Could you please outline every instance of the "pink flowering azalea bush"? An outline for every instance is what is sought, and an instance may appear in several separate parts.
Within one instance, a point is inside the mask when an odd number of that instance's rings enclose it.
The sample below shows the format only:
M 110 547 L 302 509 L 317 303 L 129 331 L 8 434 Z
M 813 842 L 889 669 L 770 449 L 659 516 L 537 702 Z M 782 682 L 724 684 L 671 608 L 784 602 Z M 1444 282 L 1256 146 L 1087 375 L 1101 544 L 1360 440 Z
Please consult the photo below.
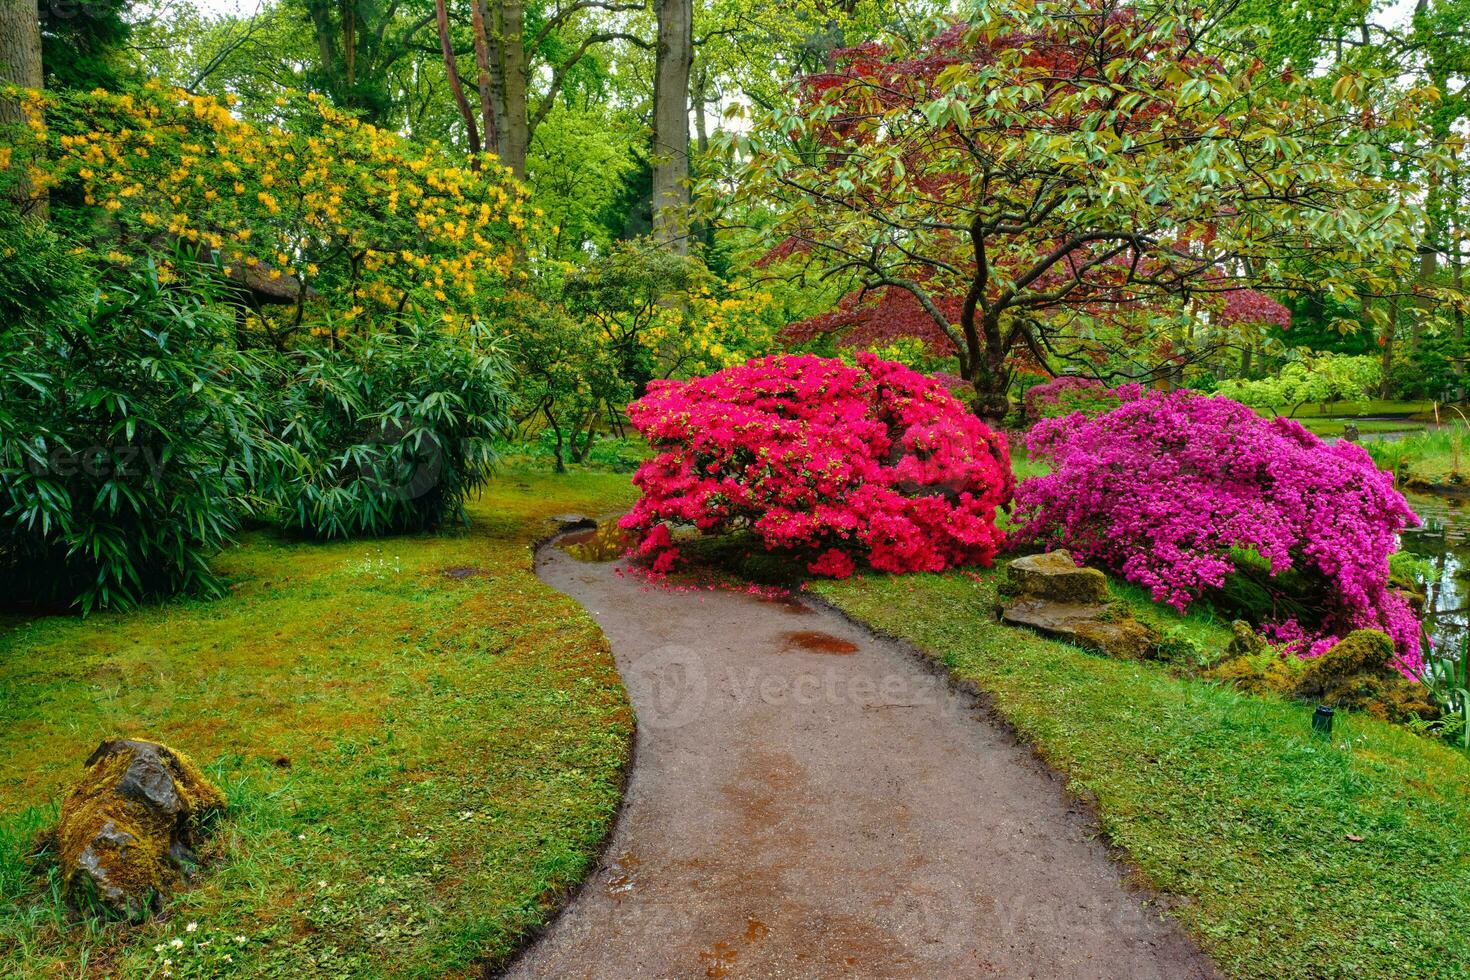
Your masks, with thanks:
M 990 563 L 1004 537 L 995 524 L 997 509 L 1010 500 L 1014 486 L 1006 444 L 948 391 L 943 382 L 866 353 L 857 355 L 857 366 L 813 355 L 772 356 L 687 381 L 656 382 L 645 396 L 628 407 L 629 418 L 656 451 L 633 478 L 643 495 L 620 525 L 639 534 L 636 551 L 658 573 L 672 568 L 678 556 L 666 522 L 689 524 L 708 534 L 747 528 L 770 550 L 797 554 L 813 574 L 846 578 L 862 560 L 875 569 L 892 572 L 937 571 L 956 565 Z
M 1419 671 L 1419 623 L 1404 598 L 1388 588 L 1388 557 L 1397 547 L 1399 531 L 1419 522 L 1387 473 L 1378 471 L 1364 449 L 1344 441 L 1329 446 L 1291 419 L 1264 419 L 1236 401 L 1184 391 L 1120 390 L 1120 406 L 1093 419 L 1079 413 L 1038 423 L 1027 438 L 1031 455 L 1050 462 L 1051 473 L 1023 481 L 1016 493 L 1018 540 L 1071 550 L 1080 559 L 1095 562 L 1150 590 L 1154 599 L 1181 609 L 1204 595 L 1219 596 L 1229 577 L 1257 573 L 1267 594 L 1280 601 L 1263 616 L 1270 636 L 1303 656 L 1316 656 L 1353 628 L 1381 629 L 1393 638 L 1404 673 Z
M 1096 415 L 1118 406 L 1121 400 L 1120 392 L 1133 392 L 1137 386 L 1129 385 L 1113 391 L 1097 379 L 1077 376 L 1060 376 L 1026 390 L 1023 401 L 1026 418 L 1032 422 L 1043 419 L 1061 417 L 1080 411 L 1088 415 Z

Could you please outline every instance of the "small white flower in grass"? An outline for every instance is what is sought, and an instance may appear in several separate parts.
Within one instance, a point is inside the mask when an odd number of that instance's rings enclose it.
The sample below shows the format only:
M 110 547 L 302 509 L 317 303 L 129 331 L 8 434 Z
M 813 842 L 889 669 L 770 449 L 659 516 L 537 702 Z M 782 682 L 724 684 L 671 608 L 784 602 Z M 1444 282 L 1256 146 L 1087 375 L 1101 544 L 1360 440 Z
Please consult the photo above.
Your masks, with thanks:
M 194 933 L 198 927 L 198 922 L 192 921 L 187 924 L 185 928 L 187 933 Z
M 240 945 L 244 945 L 247 941 L 247 938 L 243 935 L 237 935 L 235 938 L 235 942 Z
M 328 884 L 325 880 L 320 880 L 318 883 L 319 888 L 326 888 Z
M 184 941 L 180 938 L 175 938 L 170 941 L 169 945 L 173 948 L 178 949 L 184 947 Z
M 166 947 L 161 943 L 153 946 L 153 951 L 156 953 L 162 953 Z
M 229 954 L 225 954 L 223 958 L 224 962 L 229 963 L 233 963 L 233 957 Z

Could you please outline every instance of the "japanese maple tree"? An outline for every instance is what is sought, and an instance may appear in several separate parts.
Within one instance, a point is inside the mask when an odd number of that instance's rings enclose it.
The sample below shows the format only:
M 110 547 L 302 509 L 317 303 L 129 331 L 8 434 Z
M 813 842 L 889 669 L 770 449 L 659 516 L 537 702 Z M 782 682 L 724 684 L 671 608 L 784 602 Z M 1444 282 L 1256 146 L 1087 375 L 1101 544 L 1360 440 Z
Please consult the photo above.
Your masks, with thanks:
M 982 8 L 915 47 L 896 40 L 840 51 L 829 71 L 803 79 L 794 101 L 727 139 L 740 195 L 773 211 L 774 255 L 807 273 L 849 280 L 855 292 L 821 329 L 894 325 L 881 311 L 921 312 L 952 348 L 982 416 L 997 417 L 1008 408 L 1007 387 L 1018 355 L 1032 362 L 1100 359 L 1100 344 L 1136 358 L 1176 357 L 1181 339 L 1284 313 L 1258 290 L 1293 290 L 1309 268 L 1314 287 L 1342 297 L 1375 282 L 1387 262 L 1410 259 L 1416 217 L 1389 164 L 1395 137 L 1415 129 L 1419 91 L 1388 97 L 1388 85 L 1347 74 L 1327 85 L 1268 74 L 1260 62 L 1237 54 L 1211 18 L 1185 5 L 1138 7 L 1100 0 L 1014 0 Z

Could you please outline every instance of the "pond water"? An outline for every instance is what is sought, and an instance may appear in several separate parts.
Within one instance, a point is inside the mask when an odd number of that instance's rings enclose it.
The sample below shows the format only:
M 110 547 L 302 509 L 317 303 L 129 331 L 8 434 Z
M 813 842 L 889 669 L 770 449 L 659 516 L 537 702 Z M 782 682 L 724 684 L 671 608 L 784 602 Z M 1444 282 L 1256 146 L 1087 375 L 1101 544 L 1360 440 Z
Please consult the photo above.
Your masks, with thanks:
M 1420 494 L 1405 494 L 1410 505 L 1423 521 L 1423 527 L 1406 531 L 1402 536 L 1403 549 L 1429 562 L 1427 594 L 1424 617 L 1426 629 L 1439 650 L 1457 650 L 1470 628 L 1470 500 Z

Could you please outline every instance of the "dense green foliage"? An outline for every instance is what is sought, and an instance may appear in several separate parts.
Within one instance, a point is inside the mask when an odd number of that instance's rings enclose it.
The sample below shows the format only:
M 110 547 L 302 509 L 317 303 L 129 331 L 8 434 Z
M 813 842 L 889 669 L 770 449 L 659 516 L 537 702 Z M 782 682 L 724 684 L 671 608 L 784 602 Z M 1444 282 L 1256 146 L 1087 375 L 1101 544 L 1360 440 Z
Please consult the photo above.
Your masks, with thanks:
M 1220 382 L 1215 389 L 1217 393 L 1256 408 L 1292 415 L 1303 405 L 1315 404 L 1324 408 L 1332 403 L 1364 399 L 1379 388 L 1381 381 L 1380 362 L 1374 357 L 1328 354 L 1286 363 L 1278 372 L 1260 379 L 1229 379 Z
M 279 385 L 280 399 L 270 407 L 270 431 L 280 443 L 259 490 L 283 527 L 327 539 L 424 530 L 463 520 L 465 498 L 489 478 L 495 457 L 493 443 L 510 429 L 505 359 L 482 326 L 454 333 L 407 324 L 396 331 L 289 354 Z
M 28 261 L 4 267 L 5 295 L 40 287 L 30 298 L 36 305 L 0 326 L 0 588 L 7 596 L 78 602 L 81 608 L 122 607 L 181 591 L 218 595 L 223 587 L 208 565 L 208 558 L 235 533 L 255 461 L 253 445 L 260 436 L 239 356 L 221 343 L 229 322 L 199 295 L 162 287 L 152 265 L 102 285 L 32 264 L 53 246 L 46 236 L 23 232 L 11 242 L 36 249 Z M 66 302 L 44 303 L 45 293 L 62 288 L 77 290 Z

